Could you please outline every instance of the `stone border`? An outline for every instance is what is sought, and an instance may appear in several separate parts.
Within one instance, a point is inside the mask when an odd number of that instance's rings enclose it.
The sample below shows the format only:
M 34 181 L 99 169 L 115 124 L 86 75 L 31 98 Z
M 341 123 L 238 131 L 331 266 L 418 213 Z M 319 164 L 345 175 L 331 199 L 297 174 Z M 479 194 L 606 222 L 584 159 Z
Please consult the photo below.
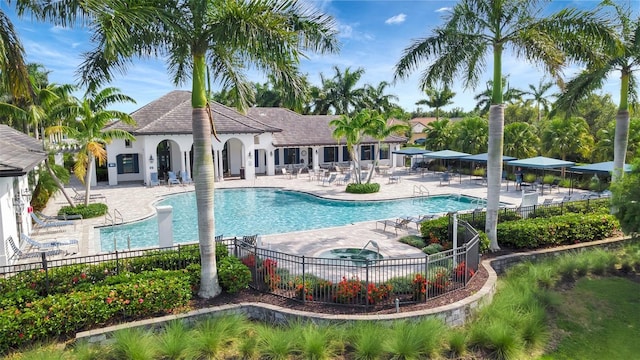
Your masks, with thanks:
M 341 323 L 355 321 L 393 321 L 403 319 L 411 319 L 434 316 L 441 319 L 449 326 L 460 326 L 481 307 L 491 302 L 496 289 L 498 273 L 503 273 L 507 268 L 525 260 L 532 260 L 554 256 L 571 251 L 579 251 L 593 247 L 599 247 L 608 248 L 621 246 L 625 240 L 639 241 L 637 239 L 625 237 L 616 238 L 559 247 L 506 255 L 482 261 L 481 265 L 488 271 L 488 278 L 480 290 L 474 294 L 456 302 L 434 308 L 414 311 L 386 314 L 360 315 L 338 314 L 322 314 L 285 308 L 275 305 L 260 303 L 245 303 L 225 305 L 210 308 L 200 309 L 184 313 L 148 319 L 76 333 L 76 340 L 85 339 L 91 342 L 103 342 L 107 341 L 111 333 L 122 329 L 139 327 L 156 328 L 168 321 L 182 319 L 188 322 L 193 322 L 202 317 L 233 314 L 242 314 L 251 319 L 274 323 L 283 323 L 302 319 L 312 321 L 316 323 Z

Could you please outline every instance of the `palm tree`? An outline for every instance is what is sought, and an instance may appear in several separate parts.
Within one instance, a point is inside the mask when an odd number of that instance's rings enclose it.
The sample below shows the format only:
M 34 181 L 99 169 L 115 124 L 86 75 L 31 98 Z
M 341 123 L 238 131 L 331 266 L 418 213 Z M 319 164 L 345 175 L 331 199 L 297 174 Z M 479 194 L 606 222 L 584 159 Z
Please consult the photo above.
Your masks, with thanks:
M 107 157 L 105 145 L 116 139 L 136 140 L 133 136 L 125 130 L 117 129 L 105 129 L 106 126 L 115 121 L 120 121 L 126 124 L 132 125 L 136 124 L 131 116 L 123 112 L 107 109 L 111 105 L 121 102 L 136 102 L 131 98 L 122 94 L 115 88 L 106 88 L 97 92 L 87 93 L 83 99 L 71 104 L 66 104 L 59 110 L 58 114 L 65 117 L 69 125 L 55 125 L 47 128 L 44 134 L 67 134 L 76 141 L 79 148 L 74 167 L 74 174 L 85 186 L 85 205 L 88 205 L 90 197 L 90 189 L 95 159 L 101 166 L 106 161 Z
M 452 128 L 448 119 L 441 119 L 443 120 L 438 120 L 428 123 L 423 131 L 426 135 L 425 142 L 425 148 L 434 151 L 443 150 L 448 148 L 451 144 L 452 138 Z
M 488 183 L 486 228 L 492 250 L 499 250 L 496 232 L 502 170 L 502 155 L 504 114 L 502 78 L 502 54 L 505 49 L 512 48 L 516 54 L 535 63 L 542 64 L 549 73 L 556 76 L 567 59 L 594 61 L 599 58 L 589 51 L 599 51 L 604 47 L 616 47 L 616 42 L 609 29 L 593 12 L 565 9 L 546 18 L 540 18 L 539 0 L 462 0 L 456 4 L 452 11 L 446 16 L 445 24 L 433 30 L 432 36 L 416 40 L 407 48 L 396 66 L 396 79 L 406 77 L 424 60 L 428 65 L 421 79 L 421 88 L 427 88 L 437 83 L 451 85 L 459 74 L 464 77 L 464 86 L 470 88 L 476 85 L 487 63 L 485 57 L 492 55 L 493 72 L 492 77 L 493 85 L 489 118 L 489 133 L 487 175 Z
M 550 156 L 560 156 L 563 161 L 570 155 L 576 161 L 580 156 L 583 160 L 588 158 L 592 150 L 594 141 L 589 131 L 588 126 L 585 120 L 581 118 L 575 118 L 557 117 L 550 120 L 544 125 L 541 139 L 543 148 L 546 149 L 545 153 Z
M 558 99 L 556 106 L 570 113 L 574 110 L 578 101 L 587 96 L 594 90 L 600 88 L 612 73 L 619 71 L 621 83 L 620 88 L 620 101 L 616 117 L 615 139 L 614 146 L 614 171 L 612 175 L 612 182 L 624 175 L 622 170 L 625 162 L 629 135 L 630 108 L 629 101 L 636 103 L 638 99 L 636 90 L 633 86 L 637 85 L 637 80 L 634 74 L 639 69 L 640 61 L 640 17 L 634 20 L 630 19 L 631 10 L 611 1 L 603 1 L 603 5 L 612 7 L 615 13 L 610 18 L 617 22 L 615 29 L 623 50 L 614 49 L 604 53 L 608 56 L 605 62 L 593 64 L 568 83 L 565 91 Z
M 609 125 L 605 128 L 598 130 L 596 137 L 596 141 L 592 155 L 592 161 L 597 162 L 610 160 L 614 154 L 615 134 L 616 122 L 612 120 Z M 633 118 L 630 120 L 629 135 L 626 158 L 629 159 L 628 163 L 635 158 L 640 147 L 640 118 Z
M 477 116 L 473 116 L 462 119 L 463 120 L 454 124 L 453 129 L 453 136 L 454 140 L 452 142 L 455 148 L 460 151 L 475 154 L 482 153 L 486 151 L 488 139 L 488 125 L 487 120 Z
M 440 110 L 443 107 L 448 105 L 453 104 L 452 98 L 457 94 L 451 90 L 448 86 L 444 86 L 442 89 L 428 88 L 425 91 L 429 99 L 421 99 L 414 104 L 419 105 L 426 105 L 430 107 L 435 109 L 436 113 L 436 120 L 439 120 Z
M 343 72 L 336 66 L 334 66 L 335 75 L 328 81 L 323 81 L 323 91 L 329 104 L 334 110 L 334 114 L 353 114 L 359 110 L 364 96 L 364 88 L 356 88 L 357 83 L 364 73 L 364 69 L 360 68 L 353 71 L 348 67 Z
M 524 122 L 517 122 L 506 125 L 504 129 L 504 154 L 518 158 L 528 158 L 537 155 L 539 150 L 540 140 L 537 135 L 534 127 Z
M 389 114 L 378 116 L 377 110 L 372 113 L 372 120 L 369 120 L 367 128 L 364 133 L 378 140 L 378 148 L 374 157 L 374 162 L 371 167 L 367 182 L 371 181 L 374 170 L 379 161 L 380 155 L 381 142 L 390 135 L 403 133 L 409 130 L 408 124 L 399 122 L 389 123 Z
M 480 112 L 480 114 L 485 114 L 489 112 L 490 107 L 492 103 L 493 89 L 493 81 L 489 80 L 486 85 L 486 90 L 482 92 L 475 95 L 473 99 L 477 101 L 476 105 L 475 110 Z M 506 103 L 512 103 L 516 102 L 521 99 L 525 92 L 516 88 L 510 88 L 507 77 L 503 75 L 501 82 L 503 89 L 504 87 L 503 101 Z
M 351 159 L 354 165 L 354 181 L 359 184 L 361 183 L 360 144 L 365 134 L 370 134 L 376 129 L 380 129 L 386 125 L 383 117 L 376 112 L 364 109 L 351 116 L 345 114 L 329 122 L 329 125 L 334 127 L 332 135 L 338 142 L 344 139 Z
M 26 97 L 29 98 L 31 94 L 30 89 L 30 84 L 27 66 L 24 60 L 24 50 L 19 40 L 12 23 L 7 15 L 0 9 L 0 48 L 2 55 L 0 58 L 0 88 L 5 92 L 15 99 Z
M 375 88 L 367 83 L 364 88 L 362 103 L 359 107 L 362 108 L 366 108 L 377 111 L 381 114 L 389 114 L 394 109 L 399 107 L 391 101 L 398 101 L 398 96 L 391 94 L 385 94 L 386 89 L 389 85 L 389 83 L 385 81 L 381 81 Z
M 522 95 L 529 95 L 533 98 L 529 99 L 535 102 L 538 114 L 537 120 L 539 124 L 542 117 L 542 111 L 544 110 L 546 114 L 549 110 L 550 102 L 544 94 L 555 84 L 552 82 L 547 80 L 546 82 L 544 78 L 540 80 L 538 86 L 531 84 L 528 85 L 530 91 L 524 91 Z
M 84 11 L 86 16 L 93 21 L 92 30 L 97 46 L 89 52 L 80 72 L 84 83 L 92 88 L 112 78 L 113 69 L 124 70 L 133 57 L 164 57 L 176 85 L 192 79 L 192 113 L 195 185 L 199 240 L 202 267 L 199 297 L 210 298 L 220 293 L 215 257 L 214 200 L 214 170 L 211 148 L 214 119 L 207 109 L 206 75 L 208 69 L 212 79 L 232 91 L 242 106 L 246 106 L 252 88 L 244 73 L 249 67 L 264 71 L 285 84 L 298 96 L 303 93 L 303 81 L 297 70 L 298 61 L 308 51 L 324 53 L 338 50 L 333 19 L 296 0 L 215 1 L 211 0 L 141 0 L 134 3 L 112 0 L 99 1 L 91 6 L 72 0 L 62 0 L 44 10 L 44 17 L 55 19 L 66 16 L 57 22 L 64 25 L 78 16 L 77 11 Z

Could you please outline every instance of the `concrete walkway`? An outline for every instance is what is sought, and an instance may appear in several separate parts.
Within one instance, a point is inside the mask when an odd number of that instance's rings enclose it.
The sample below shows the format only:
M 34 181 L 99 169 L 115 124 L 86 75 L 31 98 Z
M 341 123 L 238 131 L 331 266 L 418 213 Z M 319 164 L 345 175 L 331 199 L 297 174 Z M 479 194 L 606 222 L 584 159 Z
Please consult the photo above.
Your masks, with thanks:
M 417 174 L 404 174 L 398 183 L 389 184 L 388 177 L 376 177 L 373 181 L 381 184 L 380 192 L 373 194 L 346 194 L 344 185 L 323 185 L 319 182 L 310 180 L 305 173 L 299 178 L 288 179 L 281 176 L 262 176 L 252 180 L 227 180 L 216 184 L 216 188 L 269 187 L 307 192 L 321 197 L 344 200 L 376 200 L 406 198 L 414 197 L 417 187 L 428 188 L 429 195 L 458 194 L 482 199 L 486 198 L 487 187 L 474 181 L 467 176 L 452 179 L 450 183 L 441 185 L 439 176 L 431 173 L 425 175 Z M 397 242 L 397 238 L 410 234 L 419 234 L 414 225 L 398 231 L 398 235 L 392 230 L 383 231 L 376 228 L 376 221 L 370 221 L 338 227 L 262 236 L 264 246 L 279 251 L 300 255 L 312 256 L 330 248 L 343 247 L 362 247 L 370 240 L 376 240 L 384 257 L 414 256 L 423 254 L 414 248 Z M 179 186 L 181 185 L 146 187 L 137 183 L 114 186 L 100 185 L 92 188 L 92 194 L 101 193 L 112 215 L 116 209 L 125 223 L 146 218 L 155 215 L 154 204 L 168 195 L 195 190 L 193 185 Z M 75 227 L 69 226 L 62 232 L 52 233 L 42 232 L 34 237 L 38 240 L 53 239 L 76 239 L 80 240 L 79 255 L 92 255 L 100 252 L 98 228 L 109 223 L 104 217 L 78 221 Z M 502 185 L 500 201 L 517 207 L 521 201 L 521 191 L 516 191 L 513 181 Z M 61 206 L 69 205 L 60 192 L 48 205 L 44 211 L 45 215 L 55 215 Z M 568 189 L 561 188 L 538 199 L 540 203 L 546 198 L 559 199 L 568 194 Z

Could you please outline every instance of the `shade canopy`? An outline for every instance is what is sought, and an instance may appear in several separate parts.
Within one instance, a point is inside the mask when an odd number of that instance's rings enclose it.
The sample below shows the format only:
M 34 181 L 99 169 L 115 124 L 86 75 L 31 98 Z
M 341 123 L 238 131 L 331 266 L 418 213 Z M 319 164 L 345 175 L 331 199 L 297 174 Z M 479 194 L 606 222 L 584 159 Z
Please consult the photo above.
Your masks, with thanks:
M 470 155 L 471 154 L 450 150 L 441 150 L 443 151 L 429 152 L 429 153 L 424 156 L 426 157 L 436 159 L 459 159 Z
M 600 173 L 611 173 L 614 169 L 614 161 L 609 161 L 607 162 L 603 162 L 572 167 L 570 170 L 576 172 Z M 629 164 L 624 164 L 624 172 L 631 172 L 632 166 Z
M 479 154 L 462 157 L 461 160 L 467 161 L 480 162 L 488 162 L 488 153 L 481 153 L 483 154 Z M 502 157 L 502 161 L 508 161 L 515 160 L 518 158 L 503 155 Z
M 569 167 L 576 164 L 573 162 L 540 156 L 531 158 L 510 161 L 506 164 L 510 165 L 529 168 L 544 169 L 556 168 Z
M 393 154 L 405 155 L 408 156 L 419 155 L 423 155 L 431 152 L 428 150 L 417 148 L 413 148 L 409 147 L 411 148 L 406 148 L 392 151 Z

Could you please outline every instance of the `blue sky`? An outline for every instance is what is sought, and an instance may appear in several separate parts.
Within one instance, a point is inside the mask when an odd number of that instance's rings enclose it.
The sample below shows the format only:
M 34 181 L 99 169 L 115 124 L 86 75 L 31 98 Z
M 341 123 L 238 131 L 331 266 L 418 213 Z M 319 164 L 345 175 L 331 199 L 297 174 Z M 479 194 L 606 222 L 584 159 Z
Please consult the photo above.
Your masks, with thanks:
M 333 75 L 335 65 L 343 70 L 347 67 L 353 69 L 362 68 L 366 71 L 358 85 L 370 84 L 375 86 L 382 81 L 392 82 L 395 65 L 402 55 L 404 49 L 415 39 L 429 36 L 433 28 L 443 23 L 442 17 L 456 2 L 431 0 L 413 1 L 371 0 L 367 1 L 312 1 L 313 5 L 334 17 L 338 26 L 341 48 L 340 53 L 331 55 L 309 54 L 309 58 L 301 61 L 301 71 L 307 74 L 310 82 L 320 85 L 320 72 L 329 77 Z M 83 29 L 67 29 L 53 26 L 49 24 L 32 22 L 29 17 L 19 19 L 3 0 L 0 6 L 10 17 L 23 43 L 28 61 L 43 64 L 50 72 L 49 81 L 60 84 L 77 82 L 76 70 L 82 62 L 82 53 L 91 48 L 89 34 Z M 120 88 L 122 92 L 136 99 L 137 104 L 125 104 L 113 106 L 120 110 L 131 112 L 176 88 L 168 78 L 164 63 L 159 60 L 136 60 L 125 75 L 117 75 L 117 80 L 110 85 Z M 544 75 L 533 65 L 506 52 L 503 59 L 503 73 L 509 75 L 510 86 L 525 90 L 529 84 L 537 84 Z M 417 70 L 409 77 L 389 86 L 387 93 L 398 96 L 400 105 L 408 112 L 416 109 L 415 101 L 425 98 L 419 87 L 418 82 L 421 70 Z M 456 84 L 453 89 L 457 95 L 453 98 L 454 104 L 446 108 L 460 107 L 471 111 L 475 105 L 474 95 L 486 89 L 485 82 L 491 78 L 492 60 L 487 58 L 487 68 L 476 89 L 466 90 Z M 597 5 L 598 1 L 579 0 L 575 1 L 555 1 L 548 7 L 549 11 L 567 7 L 591 8 Z M 618 102 L 619 75 L 615 74 L 602 91 L 612 94 L 614 101 Z M 252 81 L 265 82 L 263 75 L 256 73 L 251 76 Z M 624 1 L 631 4 L 637 13 L 638 1 Z M 565 70 L 567 76 L 576 72 L 576 67 Z M 179 89 L 190 89 L 189 85 L 183 86 Z

